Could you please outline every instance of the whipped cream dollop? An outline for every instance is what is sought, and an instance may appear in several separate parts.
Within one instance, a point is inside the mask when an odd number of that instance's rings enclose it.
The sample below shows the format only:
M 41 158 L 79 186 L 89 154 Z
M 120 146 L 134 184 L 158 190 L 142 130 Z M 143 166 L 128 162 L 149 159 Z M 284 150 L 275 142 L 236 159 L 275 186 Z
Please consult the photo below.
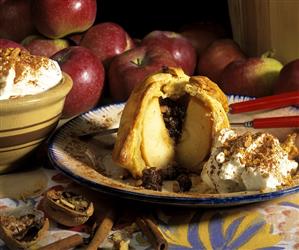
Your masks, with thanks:
M 8 99 L 28 95 L 34 95 L 46 91 L 59 83 L 62 78 L 62 72 L 57 62 L 46 57 L 35 56 L 24 50 L 17 48 L 2 48 L 0 51 L 0 100 Z
M 223 129 L 215 139 L 210 158 L 204 165 L 201 175 L 203 181 L 210 187 L 220 193 L 243 191 L 268 191 L 275 190 L 284 185 L 287 185 L 291 180 L 291 174 L 297 170 L 298 162 L 289 159 L 289 154 L 282 145 L 277 138 L 270 134 L 266 133 L 245 133 L 239 136 L 235 131 L 228 129 Z

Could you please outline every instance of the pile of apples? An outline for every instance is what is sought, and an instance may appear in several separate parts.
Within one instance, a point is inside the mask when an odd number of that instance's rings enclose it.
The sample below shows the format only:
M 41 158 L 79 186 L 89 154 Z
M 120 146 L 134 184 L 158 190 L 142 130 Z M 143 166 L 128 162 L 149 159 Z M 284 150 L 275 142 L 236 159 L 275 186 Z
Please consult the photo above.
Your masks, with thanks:
M 199 74 L 207 76 L 218 84 L 226 94 L 233 94 L 253 96 L 258 97 L 298 89 L 299 61 L 283 66 L 279 61 L 266 55 L 259 57 L 248 57 L 234 41 L 228 38 L 223 27 L 214 23 L 197 23 L 185 26 L 178 32 L 154 30 L 141 39 L 132 38 L 119 24 L 108 22 L 95 24 L 98 1 L 92 0 L 0 0 L 0 47 L 18 47 L 29 50 L 32 54 L 46 56 L 55 60 L 59 63 L 63 71 L 69 74 L 73 80 L 73 88 L 67 96 L 63 113 L 64 118 L 68 118 L 89 110 L 100 102 L 100 98 L 107 97 L 112 101 L 125 101 L 135 86 L 144 80 L 146 76 L 159 70 L 164 67 L 180 67 L 189 75 Z M 104 86 L 109 92 L 104 92 Z

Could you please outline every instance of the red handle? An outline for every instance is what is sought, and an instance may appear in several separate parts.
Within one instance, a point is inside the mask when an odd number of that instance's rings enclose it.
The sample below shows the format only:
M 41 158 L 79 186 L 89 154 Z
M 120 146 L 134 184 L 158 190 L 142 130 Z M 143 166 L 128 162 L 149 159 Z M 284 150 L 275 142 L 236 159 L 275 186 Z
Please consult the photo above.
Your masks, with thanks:
M 289 92 L 277 95 L 267 96 L 268 97 L 255 98 L 257 99 L 242 102 L 230 104 L 230 113 L 232 114 L 248 112 L 255 111 L 259 110 L 272 109 L 288 106 L 296 104 L 299 104 L 299 91 L 292 91 L 294 92 Z
M 252 123 L 252 127 L 255 128 L 273 128 L 292 127 L 299 127 L 299 116 L 290 116 L 286 117 L 280 117 L 262 118 L 258 118 L 253 120 Z

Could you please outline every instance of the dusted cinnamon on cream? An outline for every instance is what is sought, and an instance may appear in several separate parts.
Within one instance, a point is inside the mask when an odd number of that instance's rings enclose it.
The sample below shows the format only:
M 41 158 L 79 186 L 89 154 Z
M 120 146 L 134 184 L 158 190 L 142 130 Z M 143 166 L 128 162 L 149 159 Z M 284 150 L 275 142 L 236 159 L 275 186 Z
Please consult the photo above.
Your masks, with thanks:
M 204 182 L 210 187 L 221 193 L 243 191 L 266 191 L 275 190 L 285 185 L 288 185 L 291 180 L 291 174 L 296 171 L 298 164 L 296 161 L 289 159 L 289 152 L 280 144 L 279 140 L 272 135 L 267 133 L 246 133 L 239 136 L 235 131 L 228 129 L 221 130 L 214 143 L 210 157 L 203 167 L 201 175 Z M 289 148 L 293 146 L 295 145 L 289 145 Z
M 19 48 L 2 48 L 0 51 L 0 100 L 8 99 L 28 95 L 34 95 L 45 91 L 57 85 L 62 79 L 62 72 L 57 62 L 46 57 L 36 56 L 32 55 L 28 52 Z

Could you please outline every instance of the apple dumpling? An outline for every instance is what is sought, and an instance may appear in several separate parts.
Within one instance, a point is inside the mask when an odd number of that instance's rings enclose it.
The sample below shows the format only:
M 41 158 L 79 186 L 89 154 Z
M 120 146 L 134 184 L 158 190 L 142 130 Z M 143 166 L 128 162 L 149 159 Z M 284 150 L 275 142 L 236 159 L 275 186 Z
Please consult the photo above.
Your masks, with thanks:
M 126 104 L 122 114 L 118 133 L 112 156 L 114 161 L 130 171 L 134 178 L 142 177 L 145 170 L 150 169 L 162 170 L 177 165 L 192 172 L 200 172 L 204 160 L 209 156 L 214 135 L 222 129 L 229 127 L 229 122 L 227 117 L 228 105 L 226 97 L 216 84 L 205 77 L 201 76 L 188 77 L 180 68 L 167 68 L 159 72 L 150 76 L 141 84 L 135 87 Z

